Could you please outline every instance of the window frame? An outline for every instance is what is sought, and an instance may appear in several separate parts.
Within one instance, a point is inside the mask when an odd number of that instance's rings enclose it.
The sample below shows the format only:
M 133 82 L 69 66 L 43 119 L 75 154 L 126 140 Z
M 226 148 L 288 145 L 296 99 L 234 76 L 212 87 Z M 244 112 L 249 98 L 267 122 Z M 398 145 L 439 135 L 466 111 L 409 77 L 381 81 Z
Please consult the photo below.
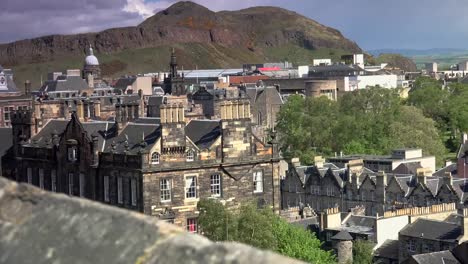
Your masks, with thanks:
M 264 191 L 264 187 L 263 172 L 262 170 L 258 170 L 253 172 L 253 190 L 254 188 L 253 192 L 256 193 L 263 193 Z M 260 179 L 256 178 L 260 175 Z M 262 184 L 259 184 L 260 183 Z
M 57 174 L 56 170 L 52 169 L 54 170 L 51 170 L 51 191 L 53 192 L 57 192 Z
M 44 190 L 45 189 L 44 182 L 44 169 L 40 168 L 38 169 L 39 181 L 39 187 Z
M 153 152 L 151 158 L 151 164 L 154 165 L 160 164 L 160 154 L 157 152 Z
M 110 202 L 109 190 L 110 186 L 110 176 L 106 176 L 108 175 L 104 176 L 103 181 L 104 189 L 103 187 L 104 195 L 104 201 L 106 202 Z
M 131 202 L 132 206 L 137 206 L 137 179 L 135 178 L 131 178 L 130 182 Z
M 197 192 L 198 187 L 198 184 L 197 175 L 186 175 L 184 178 L 184 183 L 185 183 L 184 187 L 184 191 L 185 195 L 184 194 L 185 199 L 197 199 L 198 195 L 198 190 Z M 187 182 L 190 179 L 194 179 L 191 183 L 189 187 L 187 187 Z M 194 194 L 190 195 L 188 194 L 192 193 Z M 193 184 L 194 182 L 194 186 L 192 186 Z M 194 191 L 191 191 L 192 190 Z
M 84 173 L 80 173 L 79 176 L 79 196 L 81 197 L 85 197 L 85 177 Z
M 220 173 L 210 174 L 210 192 L 212 197 L 221 197 L 222 193 L 222 178 Z
M 69 162 L 74 162 L 78 161 L 78 150 L 77 146 L 68 146 L 67 151 L 67 157 Z
M 160 201 L 161 203 L 170 202 L 172 201 L 172 179 L 168 178 L 163 178 L 159 180 L 160 196 Z M 164 186 L 165 188 L 162 187 Z
M 189 149 L 186 153 L 186 162 L 193 162 L 195 159 L 195 154 L 193 150 Z
M 186 228 L 187 232 L 192 233 L 197 233 L 198 231 L 198 219 L 196 218 L 187 218 L 186 223 Z
M 119 176 L 117 178 L 117 203 L 121 205 L 123 205 L 124 201 L 123 194 L 123 178 Z
M 74 173 L 70 172 L 68 174 L 68 194 L 71 196 L 73 196 L 74 180 Z
M 33 179 L 31 178 L 33 178 L 32 173 L 33 175 L 32 169 L 33 168 L 29 167 L 27 169 L 27 179 L 26 179 L 28 184 L 32 184 L 33 183 Z

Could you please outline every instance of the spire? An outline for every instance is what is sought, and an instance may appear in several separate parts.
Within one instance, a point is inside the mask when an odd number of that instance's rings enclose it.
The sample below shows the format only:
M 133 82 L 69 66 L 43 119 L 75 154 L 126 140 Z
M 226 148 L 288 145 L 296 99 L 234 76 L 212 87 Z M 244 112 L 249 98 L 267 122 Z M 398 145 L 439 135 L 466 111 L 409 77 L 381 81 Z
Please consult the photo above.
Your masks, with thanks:
M 89 44 L 89 55 L 92 55 L 90 56 L 94 55 L 93 49 L 91 44 Z
M 172 48 L 171 59 L 170 66 L 171 72 L 171 76 L 172 78 L 177 77 L 177 64 L 176 59 L 175 50 L 176 49 Z

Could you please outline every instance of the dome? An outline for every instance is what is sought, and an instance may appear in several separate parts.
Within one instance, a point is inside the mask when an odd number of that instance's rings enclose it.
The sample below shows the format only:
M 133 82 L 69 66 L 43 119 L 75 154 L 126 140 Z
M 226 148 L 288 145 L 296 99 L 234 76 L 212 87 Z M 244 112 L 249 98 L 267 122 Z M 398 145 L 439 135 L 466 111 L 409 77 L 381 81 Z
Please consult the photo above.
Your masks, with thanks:
M 85 61 L 85 65 L 92 66 L 98 66 L 99 64 L 97 57 L 95 56 L 94 55 L 92 47 L 90 46 L 89 50 L 89 54 L 86 58 Z

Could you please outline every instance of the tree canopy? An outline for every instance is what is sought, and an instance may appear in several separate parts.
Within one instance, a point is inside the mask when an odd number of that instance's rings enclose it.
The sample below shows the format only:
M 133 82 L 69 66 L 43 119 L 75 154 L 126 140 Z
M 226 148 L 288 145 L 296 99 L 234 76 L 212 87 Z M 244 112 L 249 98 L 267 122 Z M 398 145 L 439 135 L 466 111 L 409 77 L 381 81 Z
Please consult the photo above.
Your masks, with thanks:
M 202 234 L 212 240 L 217 241 L 236 241 L 260 248 L 275 251 L 281 254 L 294 258 L 313 263 L 335 263 L 334 255 L 330 252 L 325 251 L 321 249 L 321 242 L 310 232 L 302 228 L 294 226 L 283 220 L 270 209 L 266 208 L 261 209 L 257 208 L 256 203 L 250 202 L 243 204 L 238 209 L 230 211 L 217 200 L 209 199 L 202 199 L 198 204 L 198 208 L 200 212 L 198 223 Z
M 436 126 L 436 122 L 430 118 L 424 116 L 423 111 L 415 107 L 405 105 L 399 97 L 399 91 L 395 89 L 387 89 L 375 87 L 346 93 L 336 102 L 323 97 L 315 98 L 304 98 L 296 95 L 289 97 L 288 101 L 279 112 L 277 129 L 279 133 L 281 148 L 286 158 L 299 157 L 304 164 L 311 164 L 314 155 L 331 155 L 341 151 L 347 154 L 387 154 L 397 148 L 422 148 L 425 155 L 434 155 L 441 161 L 446 151 Z

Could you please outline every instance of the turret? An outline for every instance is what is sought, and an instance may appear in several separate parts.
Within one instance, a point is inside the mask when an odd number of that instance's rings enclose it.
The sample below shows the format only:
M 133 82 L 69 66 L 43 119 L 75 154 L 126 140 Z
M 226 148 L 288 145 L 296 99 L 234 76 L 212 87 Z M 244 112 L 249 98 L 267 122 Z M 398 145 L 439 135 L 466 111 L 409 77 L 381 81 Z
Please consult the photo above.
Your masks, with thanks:
M 35 121 L 31 110 L 20 110 L 12 112 L 11 117 L 11 121 L 13 137 L 13 146 L 15 155 L 19 155 L 20 143 L 23 141 L 27 141 L 36 134 Z

